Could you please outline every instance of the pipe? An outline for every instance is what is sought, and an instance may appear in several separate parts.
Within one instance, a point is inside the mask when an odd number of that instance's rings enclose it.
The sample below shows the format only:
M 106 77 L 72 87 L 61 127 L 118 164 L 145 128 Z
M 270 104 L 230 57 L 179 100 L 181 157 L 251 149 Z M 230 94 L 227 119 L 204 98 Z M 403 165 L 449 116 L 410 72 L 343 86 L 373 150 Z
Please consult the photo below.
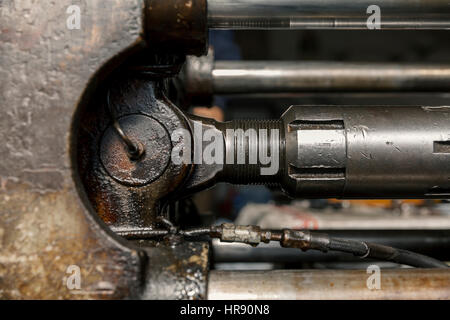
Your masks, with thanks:
M 445 0 L 421 0 L 417 1 L 403 0 L 379 0 L 375 2 L 371 0 L 242 0 L 235 1 L 225 0 L 208 0 L 208 27 L 214 29 L 369 29 L 374 27 L 372 16 L 379 13 L 380 21 L 379 28 L 384 29 L 450 29 L 450 3 Z M 378 9 L 372 6 L 377 5 Z
M 291 93 L 306 92 L 364 92 L 429 91 L 450 91 L 450 65 L 370 63 L 309 62 L 256 61 L 216 61 L 211 72 L 212 89 L 215 94 Z M 190 85 L 191 88 L 198 88 L 199 86 Z M 199 77 L 191 79 L 195 81 Z
M 372 282 L 370 277 L 375 274 L 365 270 L 301 270 L 245 271 L 224 271 L 210 270 L 207 292 L 207 299 L 214 300 L 247 300 L 251 299 L 266 300 L 278 299 L 291 300 L 299 299 L 326 300 L 337 299 L 341 300 L 352 299 L 364 300 L 383 299 L 450 299 L 450 271 L 446 269 L 382 269 L 380 275 L 380 286 L 378 290 L 372 286 L 377 282 Z
M 430 256 L 443 261 L 450 261 L 450 230 L 340 230 L 319 230 L 328 234 L 332 237 L 371 242 L 412 251 Z M 272 242 L 267 244 L 263 243 L 256 247 L 252 247 L 244 244 L 234 243 L 225 243 L 215 239 L 212 242 L 213 261 L 218 262 L 283 262 L 292 263 L 318 261 L 361 261 L 361 259 L 349 254 L 344 254 L 332 251 L 325 253 L 314 251 L 299 252 L 298 250 L 289 248 L 282 248 L 278 243 Z
M 355 240 L 325 237 L 317 238 L 321 241 L 327 240 L 329 242 L 326 246 L 327 249 L 337 251 L 349 253 L 353 254 L 358 257 L 384 261 L 388 261 L 400 264 L 412 266 L 420 268 L 445 268 L 447 267 L 446 263 L 430 257 L 410 251 L 372 243 Z M 285 234 L 291 234 L 295 239 L 295 235 L 299 231 L 285 231 Z
M 262 229 L 258 226 L 252 225 L 236 225 L 228 223 L 223 224 L 211 227 L 210 237 L 219 239 L 224 242 L 236 242 L 249 244 L 255 246 L 261 243 L 268 243 L 271 241 L 279 242 L 282 247 L 287 248 L 297 248 L 303 251 L 312 250 L 316 250 L 324 252 L 333 251 L 338 251 L 346 253 L 350 253 L 358 257 L 393 262 L 420 268 L 447 268 L 447 264 L 431 257 L 412 252 L 407 250 L 399 249 L 388 246 L 357 240 L 330 237 L 328 234 L 314 231 L 289 229 L 277 230 Z

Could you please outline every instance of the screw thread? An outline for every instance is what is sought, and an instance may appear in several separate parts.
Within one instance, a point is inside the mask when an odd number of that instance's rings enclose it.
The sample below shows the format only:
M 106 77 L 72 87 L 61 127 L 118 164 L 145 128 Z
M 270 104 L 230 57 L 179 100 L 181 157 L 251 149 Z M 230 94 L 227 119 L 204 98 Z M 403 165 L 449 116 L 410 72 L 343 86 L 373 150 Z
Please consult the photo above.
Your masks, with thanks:
M 226 143 L 226 157 L 224 167 L 222 173 L 221 180 L 235 184 L 256 184 L 277 185 L 281 169 L 280 167 L 283 162 L 281 160 L 283 153 L 281 149 L 284 147 L 282 143 L 283 125 L 281 120 L 234 120 L 221 124 L 220 128 L 224 135 Z M 260 159 L 261 154 L 271 157 L 271 161 L 278 161 L 278 166 L 276 174 L 262 174 L 261 169 L 269 166 L 272 164 L 261 164 Z M 272 129 L 278 131 L 278 138 L 275 145 L 271 145 L 270 138 L 273 133 Z M 278 155 L 276 158 L 272 157 L 274 153 L 273 147 L 278 148 Z M 267 144 L 261 143 L 262 134 L 266 135 Z M 250 163 L 250 159 L 253 154 L 253 160 L 256 155 L 256 163 Z M 266 131 L 259 131 L 264 128 Z M 229 159 L 233 159 L 231 164 Z M 231 133 L 230 129 L 234 130 Z M 243 158 L 244 163 L 241 163 Z

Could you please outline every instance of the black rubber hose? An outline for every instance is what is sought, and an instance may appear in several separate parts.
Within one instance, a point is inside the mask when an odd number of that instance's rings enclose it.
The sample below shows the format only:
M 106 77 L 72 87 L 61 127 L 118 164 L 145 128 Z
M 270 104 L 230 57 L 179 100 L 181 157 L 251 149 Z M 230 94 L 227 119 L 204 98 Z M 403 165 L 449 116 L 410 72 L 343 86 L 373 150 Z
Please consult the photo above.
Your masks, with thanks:
M 448 265 L 436 259 L 409 251 L 408 250 L 398 249 L 391 247 L 361 241 L 331 238 L 328 247 L 331 250 L 350 253 L 363 258 L 370 258 L 398 263 L 415 267 L 426 268 L 448 268 Z
M 360 256 L 361 257 L 366 256 L 369 250 L 368 246 L 363 242 L 362 241 L 342 239 L 338 238 L 331 238 L 330 236 L 330 241 L 327 247 L 331 250 L 343 252 L 350 253 L 354 254 L 356 256 Z
M 370 243 L 365 243 L 369 246 L 369 251 L 368 258 L 381 259 L 411 266 L 425 268 L 448 268 L 447 264 L 431 257 L 409 251 L 408 250 L 398 249 L 382 245 Z

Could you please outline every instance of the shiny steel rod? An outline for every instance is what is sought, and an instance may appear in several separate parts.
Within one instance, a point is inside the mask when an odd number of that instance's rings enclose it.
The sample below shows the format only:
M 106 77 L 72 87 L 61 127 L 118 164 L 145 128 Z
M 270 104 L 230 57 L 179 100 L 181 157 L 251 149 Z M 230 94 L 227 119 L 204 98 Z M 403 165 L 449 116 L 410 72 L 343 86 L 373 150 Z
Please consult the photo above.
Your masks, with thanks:
M 380 0 L 376 1 L 370 0 L 208 0 L 208 27 L 216 29 L 370 29 L 367 23 L 369 18 L 369 24 L 373 26 L 373 14 L 379 14 L 380 29 L 450 29 L 450 3 L 446 0 Z M 373 5 L 377 5 L 379 9 L 374 9 Z
M 289 93 L 322 91 L 327 92 L 341 91 L 354 92 L 368 92 L 379 91 L 384 92 L 407 91 L 450 91 L 450 65 L 436 64 L 400 64 L 378 63 L 350 63 L 328 62 L 306 62 L 256 61 L 216 61 L 212 73 L 212 87 L 215 94 L 263 93 Z

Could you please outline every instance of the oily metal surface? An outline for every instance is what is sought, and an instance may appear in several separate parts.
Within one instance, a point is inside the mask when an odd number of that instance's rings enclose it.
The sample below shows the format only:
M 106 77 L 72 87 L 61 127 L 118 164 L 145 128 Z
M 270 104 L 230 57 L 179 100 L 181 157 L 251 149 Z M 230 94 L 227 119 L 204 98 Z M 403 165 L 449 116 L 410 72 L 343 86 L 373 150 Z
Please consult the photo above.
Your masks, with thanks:
M 118 120 L 120 126 L 131 140 L 141 145 L 144 151 L 142 155 L 137 159 L 131 159 L 129 153 L 125 144 L 112 126 L 108 127 L 101 139 L 100 156 L 102 163 L 109 175 L 120 182 L 128 185 L 137 186 L 144 185 L 158 178 L 164 171 L 169 162 L 171 141 L 168 133 L 158 121 L 150 117 L 143 115 L 129 115 Z
M 142 299 L 178 299 L 193 300 L 204 299 L 206 296 L 206 286 L 209 269 L 209 247 L 208 243 L 202 242 L 196 242 L 180 241 L 168 238 L 166 241 L 157 243 L 153 248 L 143 247 L 148 256 L 148 270 L 145 281 L 147 285 L 142 294 Z M 139 245 L 146 245 L 145 241 Z
M 162 198 L 176 190 L 191 170 L 191 165 L 182 163 L 177 165 L 172 161 L 166 161 L 170 156 L 171 143 L 168 132 L 186 128 L 188 124 L 174 106 L 164 96 L 159 83 L 136 75 L 119 74 L 112 79 L 106 90 L 99 90 L 85 109 L 80 112 L 81 123 L 77 133 L 79 144 L 77 163 L 83 187 L 88 190 L 87 195 L 95 210 L 104 222 L 117 230 L 123 230 L 128 228 L 151 227 L 155 225 Z M 163 159 L 164 166 L 152 165 L 153 160 L 143 166 L 147 168 L 141 172 L 127 173 L 134 168 L 125 152 L 117 153 L 113 149 L 107 150 L 102 142 L 102 137 L 111 123 L 111 114 L 107 111 L 105 98 L 107 89 L 111 91 L 111 105 L 115 107 L 118 118 L 140 117 L 152 119 L 142 123 L 135 133 L 141 139 L 153 135 L 152 126 L 157 123 L 156 128 L 166 131 L 167 137 L 162 139 L 157 143 L 162 147 L 147 149 L 142 159 L 145 161 L 147 154 L 157 162 Z M 117 176 L 113 177 L 105 169 L 105 154 L 114 155 L 114 172 Z M 114 145 L 123 149 L 123 144 Z M 150 183 L 141 183 L 151 180 L 155 180 Z M 181 142 L 186 137 L 181 137 Z M 100 145 L 104 150 L 99 150 Z M 122 172 L 120 177 L 117 172 Z
M 84 90 L 96 71 L 108 60 L 140 42 L 142 2 L 115 0 L 106 2 L 96 0 L 79 3 L 81 11 L 81 29 L 70 30 L 66 27 L 67 9 L 74 1 L 63 0 L 55 2 L 41 2 L 37 4 L 27 1 L 2 1 L 0 7 L 0 75 L 2 79 L 0 86 L 0 152 L 1 156 L 0 169 L 0 297 L 4 299 L 64 299 L 137 297 L 140 291 L 138 279 L 141 261 L 137 250 L 127 247 L 103 230 L 98 222 L 91 216 L 74 183 L 70 153 L 70 135 L 73 115 Z M 81 273 L 81 289 L 70 291 L 65 282 L 70 275 L 66 273 L 70 265 L 78 265 Z

